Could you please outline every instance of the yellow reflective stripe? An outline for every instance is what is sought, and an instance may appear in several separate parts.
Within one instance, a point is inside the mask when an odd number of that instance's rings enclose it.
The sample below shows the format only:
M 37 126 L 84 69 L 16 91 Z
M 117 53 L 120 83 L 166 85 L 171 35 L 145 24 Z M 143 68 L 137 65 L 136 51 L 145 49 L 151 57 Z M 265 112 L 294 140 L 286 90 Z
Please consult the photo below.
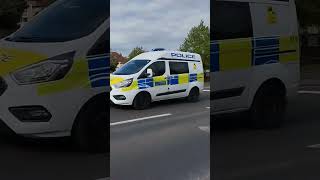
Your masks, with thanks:
M 197 74 L 197 81 L 200 82 L 204 82 L 204 73 L 201 73 Z
M 153 81 L 154 83 L 159 82 L 163 82 L 163 81 L 167 82 L 166 79 L 166 77 L 164 76 L 155 76 L 157 77 L 153 77 Z
M 134 80 L 131 85 L 131 86 L 124 88 L 121 89 L 122 92 L 127 92 L 132 90 L 136 90 L 139 89 L 138 85 L 138 81 L 136 80 Z
M 281 37 L 280 40 L 280 52 L 283 52 L 288 51 L 288 52 L 289 53 L 284 53 L 279 55 L 279 59 L 281 63 L 283 63 L 299 61 L 299 45 L 298 36 L 293 36 L 289 37 Z M 289 51 L 293 51 L 291 50 L 295 50 L 295 52 L 289 52 Z
M 219 45 L 220 49 L 219 56 L 220 62 L 219 60 L 220 67 L 220 71 L 236 70 L 243 69 L 251 67 L 252 51 L 252 45 L 251 38 L 241 38 L 243 39 L 239 39 L 225 40 L 219 41 Z
M 42 61 L 48 58 L 49 57 L 40 54 L 29 51 L 15 49 L 9 48 L 0 48 L 0 60 L 1 58 L 0 65 L 0 76 L 4 76 L 10 73 L 26 66 L 31 65 L 40 61 Z
M 123 81 L 125 79 L 118 77 L 116 77 L 111 75 L 110 80 L 110 84 L 113 85 L 117 84 Z
M 66 76 L 63 80 L 54 81 L 46 83 L 39 84 L 37 88 L 38 92 L 38 95 L 46 95 L 54 93 L 62 92 L 68 90 L 70 90 L 76 88 L 89 88 L 90 86 L 90 81 L 88 75 L 88 66 L 87 62 L 84 58 L 83 60 L 79 60 L 75 61 L 73 66 L 71 70 Z
M 189 74 L 179 74 L 178 77 L 178 84 L 185 84 L 189 83 Z

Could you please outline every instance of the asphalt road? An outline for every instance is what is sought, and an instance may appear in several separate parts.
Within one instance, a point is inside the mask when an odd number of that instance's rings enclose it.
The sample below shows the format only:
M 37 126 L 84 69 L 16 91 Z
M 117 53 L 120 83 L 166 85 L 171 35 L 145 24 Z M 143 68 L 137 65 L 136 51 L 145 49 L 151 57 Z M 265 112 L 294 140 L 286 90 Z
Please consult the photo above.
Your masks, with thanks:
M 66 139 L 58 140 L 34 141 L 29 139 L 12 137 L 2 136 L 0 138 L 0 179 L 7 180 L 19 180 L 23 179 L 38 180 L 62 180 L 66 179 L 70 180 L 74 179 L 79 180 L 94 180 L 106 177 L 108 176 L 109 164 L 107 154 L 91 154 L 75 150 Z
M 154 103 L 150 109 L 140 111 L 134 110 L 130 107 L 122 108 L 111 108 L 111 158 L 110 162 L 111 166 L 111 179 L 114 180 L 178 180 L 210 180 L 210 138 L 209 119 L 210 107 L 209 92 L 202 92 L 200 101 L 196 103 L 189 103 L 184 100 L 173 100 Z
M 289 102 L 287 113 L 286 123 L 282 128 L 270 130 L 255 130 L 249 129 L 236 117 L 214 122 L 212 128 L 212 141 L 213 145 L 211 150 L 212 164 L 212 176 L 214 180 L 271 180 L 316 180 L 320 179 L 320 98 L 320 86 L 312 85 L 301 88 L 299 96 Z

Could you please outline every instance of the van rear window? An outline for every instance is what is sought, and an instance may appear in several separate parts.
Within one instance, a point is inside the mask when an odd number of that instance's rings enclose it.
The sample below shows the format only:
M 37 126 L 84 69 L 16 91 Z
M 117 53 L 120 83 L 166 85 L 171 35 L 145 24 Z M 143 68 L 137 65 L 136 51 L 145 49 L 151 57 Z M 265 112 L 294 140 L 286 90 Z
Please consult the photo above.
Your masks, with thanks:
M 173 75 L 182 74 L 189 73 L 189 69 L 188 64 L 187 62 L 169 62 L 170 70 L 170 74 Z
M 253 32 L 251 15 L 249 3 L 245 2 L 241 2 L 219 1 L 214 1 L 211 6 L 213 6 L 211 12 L 211 23 L 212 27 L 211 32 L 211 40 L 218 40 L 229 39 L 244 38 L 253 37 Z

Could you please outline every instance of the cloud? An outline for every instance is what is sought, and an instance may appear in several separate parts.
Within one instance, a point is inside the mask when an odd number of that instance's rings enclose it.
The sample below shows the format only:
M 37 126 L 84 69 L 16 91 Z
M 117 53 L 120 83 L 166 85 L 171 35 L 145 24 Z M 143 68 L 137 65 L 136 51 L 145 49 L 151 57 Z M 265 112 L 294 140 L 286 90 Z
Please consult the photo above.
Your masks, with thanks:
M 208 26 L 210 23 L 210 0 L 181 0 L 177 1 L 167 0 L 111 0 L 111 50 L 119 52 L 127 56 L 133 48 L 137 46 L 143 46 L 146 50 L 150 50 L 154 48 L 162 48 L 175 50 L 178 49 L 191 28 L 199 24 L 202 19 Z

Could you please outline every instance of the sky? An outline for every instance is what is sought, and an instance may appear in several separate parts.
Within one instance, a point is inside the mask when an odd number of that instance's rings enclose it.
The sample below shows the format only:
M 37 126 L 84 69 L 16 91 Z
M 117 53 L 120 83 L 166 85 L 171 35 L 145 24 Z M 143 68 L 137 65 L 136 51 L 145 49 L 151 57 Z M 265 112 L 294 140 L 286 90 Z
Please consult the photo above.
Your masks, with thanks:
M 206 25 L 210 25 L 210 0 L 132 0 L 111 0 L 110 28 L 111 34 L 111 50 L 121 53 L 126 57 L 134 47 L 141 46 L 146 50 L 150 50 L 154 48 L 164 48 L 168 50 L 177 50 L 187 36 L 188 33 L 191 28 L 198 25 L 202 19 Z

